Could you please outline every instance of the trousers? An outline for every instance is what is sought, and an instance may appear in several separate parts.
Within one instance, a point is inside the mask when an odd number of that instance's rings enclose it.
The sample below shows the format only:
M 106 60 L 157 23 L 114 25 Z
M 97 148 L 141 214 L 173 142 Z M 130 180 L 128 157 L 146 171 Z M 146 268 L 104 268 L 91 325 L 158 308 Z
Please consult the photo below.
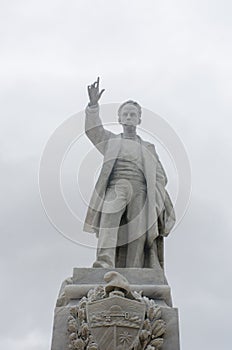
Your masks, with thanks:
M 93 266 L 94 267 L 115 267 L 116 250 L 118 246 L 127 245 L 126 260 L 126 267 L 143 267 L 144 259 L 144 248 L 146 240 L 146 214 L 145 206 L 147 195 L 146 184 L 143 182 L 132 180 L 121 179 L 116 181 L 110 182 L 107 188 L 102 209 L 100 224 L 99 237 L 97 251 L 97 259 Z M 123 234 L 123 236 L 119 237 L 119 227 Z M 122 217 L 124 219 L 122 225 Z

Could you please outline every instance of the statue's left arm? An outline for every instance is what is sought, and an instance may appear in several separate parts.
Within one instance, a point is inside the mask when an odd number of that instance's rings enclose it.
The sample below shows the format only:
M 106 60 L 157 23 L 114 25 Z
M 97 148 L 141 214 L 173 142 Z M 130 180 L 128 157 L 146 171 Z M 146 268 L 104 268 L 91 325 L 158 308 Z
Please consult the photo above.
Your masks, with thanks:
M 165 187 L 167 184 L 167 177 L 164 169 L 161 163 L 158 155 L 155 149 L 155 146 L 153 145 L 149 146 L 151 147 L 153 155 L 154 156 L 157 163 L 156 172 L 156 181 Z
M 161 201 L 160 205 L 156 206 L 160 208 L 158 213 L 159 217 L 160 225 L 160 233 L 162 236 L 166 236 L 169 234 L 175 223 L 175 214 L 172 202 L 166 189 L 165 188 L 167 184 L 167 177 L 164 169 L 160 161 L 154 145 L 152 145 L 152 152 L 156 162 L 156 191 L 158 191 L 157 196 L 157 200 Z

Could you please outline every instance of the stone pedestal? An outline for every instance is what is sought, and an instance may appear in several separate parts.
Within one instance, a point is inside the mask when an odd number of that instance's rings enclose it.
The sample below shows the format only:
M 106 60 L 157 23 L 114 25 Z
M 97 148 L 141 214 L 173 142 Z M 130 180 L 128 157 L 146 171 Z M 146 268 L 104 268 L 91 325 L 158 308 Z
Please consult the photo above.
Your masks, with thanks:
M 156 309 L 161 311 L 161 319 L 166 325 L 164 334 L 162 336 L 163 346 L 152 349 L 171 350 L 180 350 L 179 341 L 178 310 L 172 307 L 170 288 L 167 283 L 165 277 L 162 273 L 157 274 L 154 269 L 123 268 L 121 269 L 83 268 L 74 268 L 73 275 L 62 284 L 55 310 L 52 343 L 51 350 L 65 350 L 71 349 L 70 342 L 70 333 L 73 337 L 75 332 L 68 330 L 68 322 L 71 322 L 73 309 L 81 303 L 83 304 L 83 297 L 86 297 L 89 291 L 99 286 L 105 286 L 104 276 L 107 272 L 114 271 L 119 273 L 128 280 L 131 290 L 134 294 L 129 299 L 138 298 L 139 294 L 149 298 L 151 304 L 154 302 Z M 128 349 L 134 349 L 130 345 L 126 346 L 124 342 L 122 347 L 110 344 L 109 350 Z M 115 306 L 115 300 L 122 300 L 119 290 L 114 298 L 114 308 Z M 81 341 L 79 345 L 76 349 L 85 350 Z M 96 348 L 94 344 L 86 348 L 91 350 Z M 130 297 L 123 299 L 125 304 Z M 104 350 L 99 345 L 98 343 L 98 350 Z M 138 301 L 135 301 L 135 311 Z M 131 300 L 127 304 L 134 303 Z

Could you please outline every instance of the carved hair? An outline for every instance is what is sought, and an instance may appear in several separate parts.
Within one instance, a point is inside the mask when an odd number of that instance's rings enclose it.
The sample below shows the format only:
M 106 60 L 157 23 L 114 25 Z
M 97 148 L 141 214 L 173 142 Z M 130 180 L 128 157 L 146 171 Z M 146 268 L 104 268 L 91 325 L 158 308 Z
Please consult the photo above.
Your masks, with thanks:
M 120 119 L 121 113 L 121 112 L 124 106 L 128 104 L 130 104 L 136 107 L 138 111 L 139 116 L 139 120 L 141 121 L 141 117 L 142 111 L 141 107 L 137 102 L 132 100 L 128 100 L 121 104 L 118 110 L 119 122 L 121 122 L 121 117 Z

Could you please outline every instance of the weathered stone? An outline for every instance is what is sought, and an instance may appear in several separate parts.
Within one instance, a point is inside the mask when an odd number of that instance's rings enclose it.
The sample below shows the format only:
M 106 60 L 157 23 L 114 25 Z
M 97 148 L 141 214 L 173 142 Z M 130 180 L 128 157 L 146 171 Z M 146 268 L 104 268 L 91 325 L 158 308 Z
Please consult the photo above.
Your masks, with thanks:
M 163 300 L 168 306 L 172 306 L 171 299 L 171 295 L 170 287 L 166 285 L 159 286 L 155 285 L 131 285 L 132 290 L 137 292 L 141 292 L 148 297 L 157 300 Z M 65 300 L 69 301 L 70 300 L 76 299 L 80 299 L 88 293 L 88 291 L 96 287 L 98 285 L 94 284 L 96 285 L 84 284 L 86 285 L 72 285 L 66 286 L 64 290 L 65 296 Z
M 130 284 L 135 284 L 137 285 L 142 284 L 163 285 L 168 283 L 165 278 L 163 268 L 162 270 L 158 270 L 151 268 L 116 268 L 118 269 L 110 268 L 74 268 L 73 273 L 73 284 L 100 284 L 104 283 L 104 276 L 107 272 L 115 270 L 121 274 L 128 280 Z
M 97 258 L 93 266 L 100 268 L 131 267 L 148 267 L 158 269 L 163 268 L 163 238 L 169 234 L 175 223 L 175 214 L 171 200 L 166 190 L 167 177 L 153 144 L 142 139 L 136 132 L 136 128 L 141 122 L 142 108 L 137 102 L 130 100 L 123 103 L 118 110 L 118 120 L 123 129 L 123 133 L 117 134 L 105 129 L 100 118 L 98 102 L 103 91 L 99 92 L 99 77 L 96 82 L 88 86 L 89 103 L 86 109 L 85 128 L 86 135 L 104 158 L 102 167 L 88 208 L 83 231 L 95 232 L 98 238 Z
M 98 102 L 104 90 L 99 92 L 99 79 L 88 87 L 89 103 L 86 109 L 85 131 L 87 136 L 104 157 L 103 166 L 87 211 L 84 228 L 88 232 L 96 232 L 98 239 L 97 258 L 92 268 L 74 268 L 73 277 L 65 280 L 59 293 L 55 311 L 52 344 L 52 350 L 160 350 L 179 350 L 178 310 L 172 307 L 171 293 L 164 272 L 163 240 L 170 232 L 175 222 L 175 216 L 173 206 L 166 190 L 167 178 L 153 144 L 144 140 L 136 134 L 136 127 L 141 121 L 141 108 L 139 104 L 131 100 L 122 104 L 118 110 L 119 122 L 123 128 L 123 133 L 118 135 L 104 129 L 100 119 Z
M 51 349 L 54 350 L 64 350 L 68 349 L 68 345 L 69 341 L 67 334 L 67 321 L 70 314 L 70 306 L 64 307 L 66 306 L 62 307 L 57 307 L 55 308 L 54 319 L 53 329 L 52 344 Z
M 79 300 L 72 300 L 66 307 L 56 308 L 55 312 L 54 323 L 53 331 L 52 344 L 51 350 L 64 350 L 68 349 L 69 337 L 67 331 L 67 321 L 70 314 L 70 311 L 73 306 L 79 303 Z M 160 306 L 162 313 L 162 317 L 166 324 L 166 331 L 163 338 L 164 342 L 161 350 L 180 350 L 179 336 L 178 313 L 178 308 L 172 308 L 165 306 Z
M 104 277 L 106 273 L 112 271 L 116 271 L 121 274 L 129 281 L 132 290 L 134 290 L 138 292 L 143 291 L 143 294 L 151 298 L 159 300 L 164 300 L 167 305 L 172 306 L 171 292 L 166 280 L 162 269 L 162 273 L 157 273 L 156 269 L 144 268 L 120 268 L 114 269 L 92 268 L 74 268 L 73 273 L 73 285 L 69 285 L 64 289 L 67 299 L 71 299 L 82 298 L 89 290 L 93 288 L 97 285 L 105 285 Z
M 74 269 L 74 277 L 64 284 L 62 289 L 60 295 L 65 295 L 66 306 L 56 307 L 55 311 L 52 346 L 51 350 L 65 350 L 69 347 L 74 349 L 74 342 L 78 346 L 82 346 L 83 338 L 78 338 L 77 331 L 78 323 L 75 324 L 75 319 L 73 312 L 74 307 L 86 308 L 86 303 L 90 305 L 90 314 L 101 313 L 105 306 L 105 310 L 111 309 L 110 305 L 107 300 L 112 300 L 114 306 L 112 310 L 117 306 L 117 310 L 123 310 L 124 313 L 129 306 L 129 313 L 133 310 L 131 302 L 135 300 L 134 310 L 136 310 L 136 305 L 142 305 L 138 301 L 143 299 L 142 295 L 134 292 L 143 290 L 143 295 L 147 296 L 144 300 L 147 304 L 160 310 L 160 323 L 165 325 L 165 332 L 162 328 L 158 328 L 158 332 L 161 336 L 151 340 L 158 344 L 162 343 L 162 350 L 179 350 L 178 309 L 168 306 L 168 295 L 170 298 L 170 287 L 167 285 L 153 285 L 155 284 L 138 285 L 128 284 L 124 275 L 120 281 L 119 270 L 114 270 L 111 275 L 107 270 L 107 281 L 113 288 L 108 289 L 108 295 L 109 299 L 105 299 L 104 295 L 105 287 L 107 284 L 104 280 L 104 275 L 102 269 L 98 269 L 98 276 L 94 280 L 100 280 L 102 283 L 87 284 L 92 275 L 90 272 L 93 269 Z M 97 329 L 93 328 L 91 333 L 91 324 L 89 324 L 83 319 L 82 321 L 86 328 L 86 333 L 90 332 L 90 337 L 93 337 L 90 349 L 95 350 L 108 350 L 104 344 L 96 346 L 97 340 L 101 339 L 101 334 Z M 132 280 L 136 280 L 139 268 L 132 271 L 127 270 L 127 274 Z M 140 341 L 143 342 L 148 332 L 144 322 L 144 330 L 140 331 L 142 336 Z M 111 347 L 116 344 L 119 338 L 117 338 L 113 344 L 110 337 L 110 350 L 117 350 L 121 347 Z M 128 330 L 122 328 L 118 335 L 123 334 L 131 334 Z M 144 279 L 147 283 L 152 274 L 150 270 Z M 147 311 L 145 316 L 155 320 L 154 312 L 152 317 Z M 111 334 L 110 328 L 106 328 L 107 334 Z M 136 330 L 131 333 L 132 338 L 135 336 Z M 113 280 L 115 275 L 117 276 L 117 281 Z M 70 284 L 72 280 L 75 280 L 75 284 Z M 94 289 L 98 293 L 94 297 Z M 97 304 L 93 300 L 100 300 Z M 85 310 L 83 317 L 87 317 Z M 76 282 L 80 278 L 81 283 Z M 93 310 L 91 305 L 95 305 Z M 99 288 L 99 284 L 103 286 Z
M 178 310 L 177 308 L 173 308 L 165 307 L 161 306 L 163 320 L 166 322 L 166 331 L 164 335 L 164 344 L 163 342 L 162 350 L 179 350 L 180 348 L 179 331 Z

